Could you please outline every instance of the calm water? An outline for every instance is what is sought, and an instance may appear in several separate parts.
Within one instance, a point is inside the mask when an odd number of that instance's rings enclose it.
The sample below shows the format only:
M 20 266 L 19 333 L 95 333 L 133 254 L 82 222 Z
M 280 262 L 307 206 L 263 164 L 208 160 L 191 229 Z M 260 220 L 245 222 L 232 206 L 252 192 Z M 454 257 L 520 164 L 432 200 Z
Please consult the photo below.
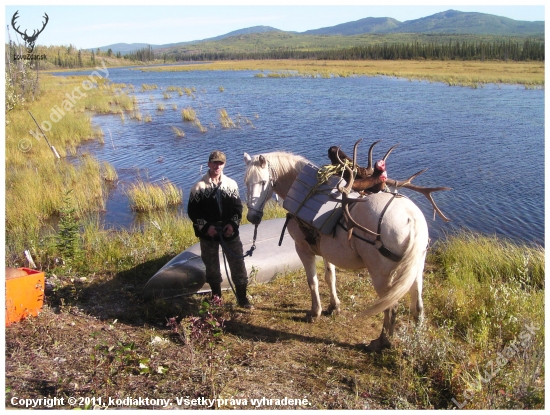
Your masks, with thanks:
M 124 193 L 126 186 L 138 177 L 151 181 L 168 179 L 183 189 L 186 206 L 189 189 L 205 169 L 209 151 L 218 148 L 226 152 L 229 161 L 224 171 L 243 187 L 243 152 L 254 154 L 278 150 L 290 151 L 304 156 L 317 165 L 328 164 L 326 152 L 331 145 L 340 145 L 350 155 L 356 139 L 365 138 L 359 152 L 365 165 L 369 143 L 379 139 L 383 140 L 375 150 L 375 158 L 381 158 L 390 146 L 400 143 L 387 162 L 390 178 L 403 179 L 428 166 L 428 171 L 413 181 L 417 185 L 453 187 L 452 191 L 435 193 L 436 203 L 453 222 L 445 223 L 439 218 L 432 222 L 432 208 L 422 195 L 403 191 L 421 207 L 429 221 L 431 235 L 436 238 L 444 232 L 462 228 L 544 244 L 544 90 L 527 90 L 520 86 L 451 87 L 441 84 L 380 77 L 318 79 L 300 78 L 257 78 L 254 71 L 210 71 L 158 73 L 126 69 L 109 69 L 109 79 L 115 83 L 134 84 L 142 116 L 151 115 L 152 122 L 139 122 L 127 116 L 124 122 L 117 116 L 94 116 L 93 120 L 105 133 L 105 144 L 88 143 L 80 149 L 110 163 L 118 170 L 119 182 L 109 196 L 105 223 L 114 226 L 126 226 L 135 219 Z M 201 134 L 196 127 L 182 121 L 181 110 L 191 105 L 207 132 Z M 240 115 L 241 127 L 237 129 L 223 129 L 218 120 L 218 110 L 223 107 L 236 123 Z M 195 88 L 194 98 L 173 92 L 168 100 L 162 96 L 169 86 Z M 142 84 L 157 84 L 158 90 L 139 92 Z M 172 130 L 172 125 L 184 129 L 186 136 L 178 139 Z M 165 111 L 157 111 L 158 104 L 164 104 Z

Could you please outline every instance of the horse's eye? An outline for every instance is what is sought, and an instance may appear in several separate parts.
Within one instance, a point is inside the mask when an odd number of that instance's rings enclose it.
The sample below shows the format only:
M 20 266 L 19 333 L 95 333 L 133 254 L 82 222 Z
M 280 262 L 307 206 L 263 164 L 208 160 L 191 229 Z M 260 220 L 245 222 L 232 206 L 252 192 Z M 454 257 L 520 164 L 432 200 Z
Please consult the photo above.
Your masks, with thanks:
M 261 183 L 262 187 L 265 187 L 266 183 L 266 181 L 262 181 Z

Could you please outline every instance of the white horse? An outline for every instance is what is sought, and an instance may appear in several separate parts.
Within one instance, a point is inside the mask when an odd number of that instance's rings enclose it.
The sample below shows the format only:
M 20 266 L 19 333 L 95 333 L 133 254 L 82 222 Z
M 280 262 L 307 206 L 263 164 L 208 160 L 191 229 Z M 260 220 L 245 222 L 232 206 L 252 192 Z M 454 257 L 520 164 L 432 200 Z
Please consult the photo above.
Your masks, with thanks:
M 423 214 L 415 204 L 405 197 L 395 197 L 389 193 L 382 192 L 367 196 L 363 202 L 355 202 L 350 207 L 351 216 L 361 225 L 375 231 L 379 228 L 380 240 L 375 242 L 375 237 L 358 228 L 354 228 L 354 236 L 348 242 L 348 231 L 337 225 L 333 234 L 327 235 L 319 233 L 314 244 L 307 242 L 305 233 L 294 218 L 289 221 L 288 230 L 295 243 L 296 251 L 304 265 L 312 300 L 311 310 L 306 317 L 312 322 L 322 314 L 316 268 L 316 255 L 322 256 L 325 268 L 325 280 L 330 288 L 330 303 L 328 313 L 341 311 L 336 289 L 335 266 L 350 270 L 367 269 L 379 298 L 363 315 L 368 316 L 385 311 L 384 322 L 380 337 L 372 341 L 368 348 L 370 352 L 391 346 L 387 336 L 392 337 L 395 323 L 397 303 L 408 291 L 411 296 L 410 311 L 417 323 L 423 318 L 422 285 L 423 271 L 428 241 L 428 227 Z M 303 157 L 283 152 L 274 152 L 252 157 L 245 153 L 244 160 L 246 165 L 245 182 L 247 189 L 248 220 L 254 224 L 260 224 L 264 206 L 274 193 L 284 199 L 297 176 L 308 161 Z

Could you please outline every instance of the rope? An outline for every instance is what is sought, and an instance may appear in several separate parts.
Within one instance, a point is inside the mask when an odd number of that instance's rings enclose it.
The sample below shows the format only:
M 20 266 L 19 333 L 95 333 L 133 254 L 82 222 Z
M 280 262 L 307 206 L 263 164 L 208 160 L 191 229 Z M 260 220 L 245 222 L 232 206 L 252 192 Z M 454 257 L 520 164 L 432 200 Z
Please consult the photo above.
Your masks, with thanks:
M 222 230 L 221 226 L 215 228 L 220 240 L 220 243 L 222 247 L 222 253 L 226 275 L 230 286 L 235 296 L 238 300 L 237 294 L 230 275 L 228 268 L 226 254 L 227 253 L 236 258 L 244 258 L 248 256 L 252 256 L 253 252 L 256 248 L 255 244 L 257 236 L 257 231 L 258 225 L 255 225 L 253 238 L 253 242 L 251 248 L 243 255 L 238 255 L 231 251 L 227 246 L 223 237 Z

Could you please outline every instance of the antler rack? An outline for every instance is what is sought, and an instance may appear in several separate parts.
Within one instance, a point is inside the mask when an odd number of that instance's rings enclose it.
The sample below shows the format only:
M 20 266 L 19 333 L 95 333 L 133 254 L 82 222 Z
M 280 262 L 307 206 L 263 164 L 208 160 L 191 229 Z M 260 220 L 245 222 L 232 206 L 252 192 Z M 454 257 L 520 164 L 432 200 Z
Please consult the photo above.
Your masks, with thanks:
M 353 220 L 349 214 L 349 204 L 355 199 L 349 199 L 348 194 L 353 190 L 360 191 L 365 190 L 380 182 L 380 178 L 373 177 L 374 169 L 372 159 L 373 147 L 382 140 L 376 141 L 370 146 L 368 156 L 368 164 L 366 168 L 359 167 L 356 162 L 357 154 L 357 146 L 363 139 L 359 139 L 355 144 L 352 164 L 352 168 L 342 160 L 342 156 L 345 160 L 350 161 L 348 157 L 341 151 L 339 147 L 332 147 L 329 150 L 329 156 L 334 154 L 338 162 L 344 166 L 348 174 L 344 178 L 348 181 L 348 185 L 341 190 L 344 195 L 343 202 L 344 211 L 347 220 L 355 226 L 360 228 L 371 234 L 377 235 L 377 234 L 363 227 Z M 449 187 L 425 187 L 412 184 L 411 181 L 423 173 L 428 169 L 423 169 L 405 180 L 401 181 L 389 178 L 385 179 L 385 184 L 397 188 L 405 188 L 422 194 L 429 200 L 434 210 L 434 218 L 436 213 L 446 222 L 452 221 L 448 217 L 444 215 L 435 202 L 432 195 L 433 192 L 451 190 Z M 390 153 L 400 144 L 396 144 L 389 149 L 382 160 L 384 164 Z

